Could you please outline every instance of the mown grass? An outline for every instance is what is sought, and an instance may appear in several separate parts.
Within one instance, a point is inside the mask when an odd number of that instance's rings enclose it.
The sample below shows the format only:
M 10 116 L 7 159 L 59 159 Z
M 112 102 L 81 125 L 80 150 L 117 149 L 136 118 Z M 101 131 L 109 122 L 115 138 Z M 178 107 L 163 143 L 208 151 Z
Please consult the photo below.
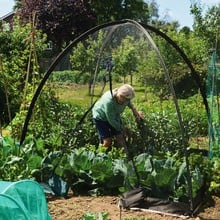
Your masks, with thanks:
M 60 85 L 56 85 L 56 89 L 55 90 L 58 98 L 59 98 L 61 102 L 75 105 L 80 106 L 86 106 L 90 105 L 93 101 L 97 100 L 101 95 L 101 92 L 103 88 L 103 84 L 97 84 L 94 89 L 94 95 L 89 95 L 89 90 L 88 85 L 65 84 L 64 84 Z M 136 104 L 140 102 L 142 103 L 146 101 L 146 100 L 150 101 L 149 100 L 144 93 L 144 88 L 140 86 L 135 86 L 135 90 L 136 96 L 134 100 L 135 105 Z M 107 84 L 105 87 L 103 92 L 104 92 L 110 89 L 110 86 Z M 123 84 L 113 84 L 113 89 L 118 87 Z
M 61 102 L 75 105 L 80 106 L 85 106 L 89 104 L 87 103 L 91 103 L 91 101 L 92 97 L 89 95 L 88 90 L 88 85 L 84 85 L 68 84 L 64 84 L 60 86 L 57 86 L 56 89 L 56 93 Z

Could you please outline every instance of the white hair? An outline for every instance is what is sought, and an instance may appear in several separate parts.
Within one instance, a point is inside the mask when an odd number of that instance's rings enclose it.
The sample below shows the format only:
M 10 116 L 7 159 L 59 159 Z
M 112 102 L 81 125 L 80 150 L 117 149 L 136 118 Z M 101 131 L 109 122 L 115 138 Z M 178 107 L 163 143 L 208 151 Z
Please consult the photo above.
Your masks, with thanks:
M 117 90 L 118 95 L 122 96 L 128 99 L 133 99 L 135 96 L 134 88 L 128 84 L 125 84 L 118 88 L 118 92 Z

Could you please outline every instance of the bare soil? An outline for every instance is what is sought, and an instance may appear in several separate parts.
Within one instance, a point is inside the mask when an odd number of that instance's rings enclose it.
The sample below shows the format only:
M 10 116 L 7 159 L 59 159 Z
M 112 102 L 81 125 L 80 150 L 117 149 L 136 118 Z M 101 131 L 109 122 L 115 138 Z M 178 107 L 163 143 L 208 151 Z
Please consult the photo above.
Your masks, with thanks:
M 105 212 L 108 213 L 108 219 L 111 220 L 144 220 L 177 220 L 181 219 L 198 220 L 220 220 L 220 197 L 216 197 L 214 196 L 208 200 L 205 201 L 198 210 L 196 215 L 192 217 L 176 216 L 172 216 L 165 214 L 151 213 L 153 212 L 145 211 L 128 210 L 122 209 L 121 212 L 118 206 L 118 202 L 119 198 L 111 196 L 98 197 L 78 196 L 69 196 L 69 198 L 67 199 L 55 197 L 47 197 L 48 203 L 49 212 L 51 215 L 53 220 L 81 220 L 86 213 L 91 213 L 96 214 Z

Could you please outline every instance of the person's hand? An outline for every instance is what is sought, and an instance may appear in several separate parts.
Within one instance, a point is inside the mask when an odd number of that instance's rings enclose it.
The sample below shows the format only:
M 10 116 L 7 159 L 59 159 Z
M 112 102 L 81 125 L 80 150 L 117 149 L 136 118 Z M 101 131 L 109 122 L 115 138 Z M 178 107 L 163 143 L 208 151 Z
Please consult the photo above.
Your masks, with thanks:
M 145 115 L 144 114 L 142 111 L 137 111 L 136 118 L 139 120 L 143 119 L 141 120 L 143 120 Z
M 141 120 L 142 119 L 143 121 L 144 117 L 144 113 L 141 111 L 136 111 L 138 110 L 134 107 L 132 107 L 132 110 L 134 115 L 137 120 Z

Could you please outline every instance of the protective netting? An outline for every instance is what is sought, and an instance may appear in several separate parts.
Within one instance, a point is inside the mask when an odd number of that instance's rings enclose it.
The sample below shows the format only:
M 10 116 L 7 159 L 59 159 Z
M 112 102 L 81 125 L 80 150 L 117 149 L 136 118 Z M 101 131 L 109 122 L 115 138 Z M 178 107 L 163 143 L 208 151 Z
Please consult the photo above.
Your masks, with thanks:
M 24 125 L 21 142 L 24 140 L 25 135 L 30 133 L 36 138 L 40 138 L 45 141 L 50 154 L 45 160 L 45 169 L 54 166 L 57 174 L 65 178 L 71 185 L 72 191 L 77 194 L 103 191 L 107 188 L 108 192 L 120 186 L 135 185 L 136 179 L 135 173 L 132 168 L 120 169 L 121 165 L 107 170 L 112 165 L 112 161 L 105 165 L 109 156 L 105 154 L 105 158 L 99 165 L 99 161 L 91 151 L 85 151 L 84 146 L 96 150 L 99 146 L 99 140 L 90 114 L 84 119 L 85 114 L 96 100 L 107 90 L 116 88 L 124 83 L 130 83 L 138 94 L 133 103 L 141 110 L 145 111 L 147 116 L 145 120 L 137 123 L 129 111 L 124 112 L 123 122 L 130 132 L 127 139 L 129 149 L 135 160 L 143 186 L 150 186 L 149 196 L 160 200 L 163 204 L 159 204 L 158 200 L 153 200 L 154 210 L 179 214 L 188 214 L 183 207 L 181 212 L 175 208 L 177 204 L 184 203 L 188 212 L 193 212 L 202 199 L 201 189 L 206 182 L 201 169 L 190 170 L 190 163 L 194 154 L 189 154 L 188 147 L 199 148 L 197 138 L 205 139 L 207 135 L 201 132 L 199 120 L 206 110 L 202 107 L 196 106 L 198 113 L 190 108 L 190 103 L 200 103 L 194 92 L 199 90 L 198 86 L 193 79 L 197 77 L 192 74 L 191 78 L 187 78 L 190 72 L 194 73 L 189 62 L 174 43 L 158 36 L 152 29 L 148 29 L 133 21 L 112 24 L 92 29 L 73 41 L 52 63 L 45 74 L 32 100 Z M 170 59 L 175 59 L 175 63 L 181 63 L 187 81 L 182 81 L 182 86 L 178 84 L 181 71 L 177 66 L 170 65 Z M 112 170 L 123 172 L 121 181 L 109 181 L 109 174 L 112 174 Z M 182 96 L 187 90 L 191 91 L 189 99 L 183 101 Z M 84 164 L 89 165 L 82 174 Z M 47 96 L 52 89 L 54 96 Z M 166 211 L 163 206 L 166 202 L 168 206 Z M 48 178 L 42 179 L 36 180 L 46 182 Z M 148 196 L 147 201 L 149 207 L 151 201 Z M 107 173 L 108 181 L 103 178 Z M 61 156 L 57 157 L 57 152 L 61 152 Z M 171 42 L 173 47 L 167 43 Z M 175 91 L 178 86 L 179 91 Z
M 26 220 L 50 220 L 51 216 L 48 214 L 48 210 L 44 192 L 40 185 L 37 182 L 29 180 L 21 180 L 23 181 L 14 182 L 0 181 L 0 219 L 9 220 L 13 219 Z
M 220 156 L 220 104 L 220 67 L 219 58 L 216 53 L 217 52 L 213 52 L 210 61 L 208 68 L 207 83 L 207 90 L 206 88 L 207 94 L 207 99 L 209 107 L 209 118 L 208 116 L 209 122 L 209 157 L 211 158 Z

